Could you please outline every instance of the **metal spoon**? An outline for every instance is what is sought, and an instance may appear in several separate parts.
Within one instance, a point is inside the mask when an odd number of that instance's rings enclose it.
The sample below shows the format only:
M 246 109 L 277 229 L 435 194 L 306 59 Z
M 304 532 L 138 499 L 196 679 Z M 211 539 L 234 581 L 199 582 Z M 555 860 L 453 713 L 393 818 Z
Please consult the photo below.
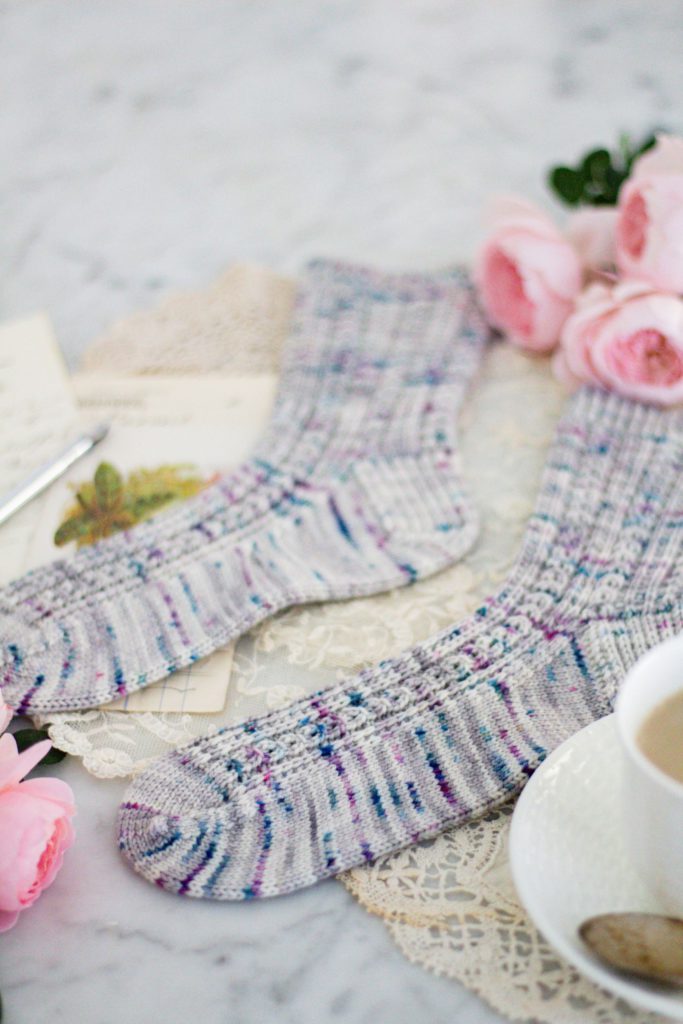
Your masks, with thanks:
M 590 918 L 579 927 L 579 936 L 601 960 L 621 971 L 635 975 L 641 978 L 674 985 L 683 985 L 683 919 L 648 913 L 610 913 Z

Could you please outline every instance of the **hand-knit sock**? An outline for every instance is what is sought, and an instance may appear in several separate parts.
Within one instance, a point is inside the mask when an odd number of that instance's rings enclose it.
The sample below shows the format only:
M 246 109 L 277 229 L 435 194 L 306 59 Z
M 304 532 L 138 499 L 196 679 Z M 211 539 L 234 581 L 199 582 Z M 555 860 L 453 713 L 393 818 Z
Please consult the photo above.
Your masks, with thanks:
M 237 470 L 176 509 L 28 575 L 0 592 L 0 686 L 4 699 L 18 711 L 48 711 L 93 706 L 138 689 L 205 656 L 287 605 L 368 594 L 403 585 L 440 569 L 461 557 L 475 539 L 478 524 L 461 487 L 456 428 L 457 409 L 479 362 L 488 334 L 465 273 L 456 269 L 432 275 L 388 274 L 322 260 L 311 265 L 297 304 L 292 335 L 285 349 L 282 378 L 271 421 L 252 458 Z
M 119 814 L 120 848 L 138 872 L 165 889 L 201 898 L 240 899 L 286 893 L 415 842 L 487 810 L 515 793 L 551 749 L 590 721 L 610 711 L 614 694 L 628 667 L 649 647 L 683 629 L 683 413 L 657 411 L 612 395 L 585 390 L 571 400 L 549 454 L 536 507 L 510 580 L 468 620 L 443 632 L 406 654 L 267 716 L 192 743 L 160 759 L 134 781 Z

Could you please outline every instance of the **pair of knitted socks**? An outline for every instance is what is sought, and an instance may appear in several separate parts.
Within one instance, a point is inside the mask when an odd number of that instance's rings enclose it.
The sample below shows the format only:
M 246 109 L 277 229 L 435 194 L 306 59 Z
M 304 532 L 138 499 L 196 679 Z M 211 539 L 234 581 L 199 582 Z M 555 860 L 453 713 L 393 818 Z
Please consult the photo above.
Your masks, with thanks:
M 192 743 L 162 758 L 135 781 L 118 817 L 121 848 L 138 872 L 170 891 L 208 898 L 240 899 L 288 892 L 435 833 L 491 807 L 519 788 L 549 750 L 582 726 L 607 711 L 628 665 L 652 645 L 682 628 L 683 422 L 680 413 L 656 410 L 587 388 L 571 399 L 551 449 L 534 513 L 510 579 L 473 616 L 406 653 L 273 714 Z M 300 299 L 271 426 L 252 461 L 183 508 L 19 581 L 3 593 L 4 698 L 23 710 L 87 706 L 137 688 L 201 656 L 287 604 L 368 593 L 432 573 L 463 554 L 476 532 L 459 480 L 453 422 L 459 401 L 478 362 L 486 333 L 462 274 L 387 277 L 335 264 L 315 264 Z

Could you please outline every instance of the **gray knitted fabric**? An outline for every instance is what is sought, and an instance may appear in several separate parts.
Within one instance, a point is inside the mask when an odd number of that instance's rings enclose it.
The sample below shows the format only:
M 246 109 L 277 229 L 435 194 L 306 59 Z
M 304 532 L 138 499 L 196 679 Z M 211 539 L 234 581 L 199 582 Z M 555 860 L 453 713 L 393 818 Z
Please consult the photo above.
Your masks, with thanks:
M 192 500 L 131 530 L 32 573 L 0 591 L 0 683 L 3 698 L 18 711 L 50 711 L 94 706 L 138 689 L 206 655 L 287 605 L 368 594 L 409 583 L 457 560 L 473 543 L 478 525 L 460 484 L 456 414 L 470 379 L 478 367 L 488 332 L 478 311 L 466 273 L 456 269 L 433 275 L 388 274 L 332 262 L 316 262 L 310 267 L 296 306 L 292 335 L 285 349 L 282 379 L 270 425 L 251 460 Z
M 539 498 L 509 582 L 471 617 L 405 654 L 265 717 L 194 742 L 160 759 L 134 781 L 119 814 L 120 848 L 136 870 L 163 889 L 200 898 L 243 899 L 289 892 L 427 837 L 485 811 L 516 792 L 549 750 L 593 719 L 609 712 L 618 686 L 628 668 L 648 648 L 683 629 L 683 420 L 681 412 L 662 412 L 598 391 L 584 390 L 571 400 L 548 458 Z

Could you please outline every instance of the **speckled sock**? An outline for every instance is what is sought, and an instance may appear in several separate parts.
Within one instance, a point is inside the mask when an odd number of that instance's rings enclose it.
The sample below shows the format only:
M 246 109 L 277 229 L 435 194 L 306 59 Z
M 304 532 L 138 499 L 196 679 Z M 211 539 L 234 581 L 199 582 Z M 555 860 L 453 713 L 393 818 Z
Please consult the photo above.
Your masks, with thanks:
M 506 585 L 470 618 L 407 653 L 267 716 L 190 744 L 160 759 L 134 781 L 119 814 L 120 848 L 137 871 L 166 890 L 201 898 L 240 899 L 286 893 L 415 842 L 490 809 L 517 791 L 549 750 L 590 721 L 610 711 L 614 694 L 628 667 L 651 646 L 683 629 L 683 413 L 653 410 L 613 395 L 585 390 L 571 400 L 549 455 L 537 505 L 529 524 L 518 561 Z
M 298 299 L 292 335 L 285 349 L 282 379 L 271 422 L 253 457 L 237 470 L 186 503 L 131 530 L 32 573 L 0 592 L 0 685 L 4 699 L 19 711 L 50 711 L 93 706 L 141 688 L 206 655 L 287 605 L 368 594 L 399 586 L 435 572 L 459 558 L 473 543 L 478 525 L 461 486 L 456 434 L 457 411 L 479 362 L 488 334 L 464 271 L 390 275 L 333 262 L 312 263 Z

